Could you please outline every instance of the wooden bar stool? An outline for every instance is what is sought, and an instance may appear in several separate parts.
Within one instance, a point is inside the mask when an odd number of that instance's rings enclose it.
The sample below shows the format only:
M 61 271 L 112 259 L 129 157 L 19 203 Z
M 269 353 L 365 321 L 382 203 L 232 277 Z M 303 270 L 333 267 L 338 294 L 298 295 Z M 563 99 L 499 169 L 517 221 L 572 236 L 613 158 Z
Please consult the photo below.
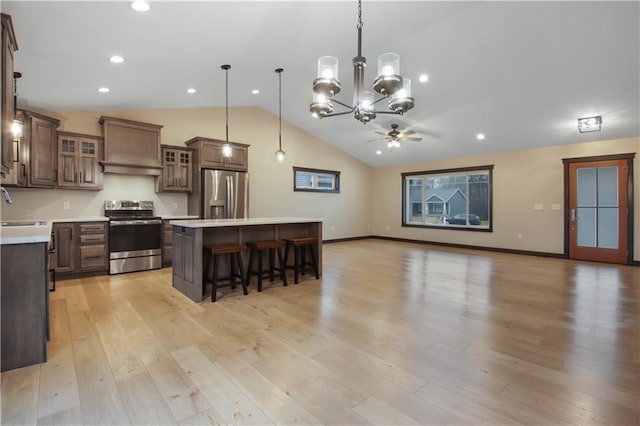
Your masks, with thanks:
M 299 274 L 304 275 L 308 267 L 312 267 L 312 271 L 315 275 L 316 279 L 319 279 L 319 274 L 317 257 L 315 248 L 318 243 L 318 239 L 314 237 L 301 237 L 299 238 L 291 238 L 282 240 L 286 243 L 285 256 L 285 264 L 286 268 L 294 270 L 294 283 L 298 285 L 299 279 Z M 290 248 L 293 248 L 294 252 L 294 262 L 293 266 L 288 266 L 288 258 Z M 309 251 L 310 261 L 307 261 L 306 252 Z
M 203 250 L 205 255 L 205 263 L 203 283 L 203 295 L 208 281 L 213 284 L 211 301 L 216 303 L 217 290 L 220 285 L 220 281 L 229 281 L 224 285 L 230 285 L 233 290 L 237 283 L 235 278 L 239 278 L 242 286 L 244 295 L 248 294 L 247 286 L 244 277 L 244 268 L 242 258 L 242 253 L 245 248 L 243 245 L 216 245 L 212 246 L 204 246 Z M 219 272 L 218 263 L 220 255 L 228 255 L 229 263 L 229 275 L 224 277 L 218 277 Z M 210 272 L 210 278 L 206 275 Z
M 262 281 L 266 274 L 272 282 L 276 276 L 281 279 L 284 286 L 287 286 L 285 263 L 283 262 L 282 248 L 286 246 L 283 240 L 271 240 L 266 241 L 249 242 L 246 244 L 250 251 L 248 266 L 246 277 L 246 285 L 248 285 L 252 275 L 258 276 L 258 292 L 262 292 Z M 265 272 L 263 265 L 263 258 L 265 253 L 268 253 L 269 259 L 269 268 Z M 252 270 L 253 261 L 257 255 L 258 271 Z M 275 256 L 276 252 L 278 259 L 278 266 L 275 265 Z M 275 270 L 278 274 L 273 274 Z

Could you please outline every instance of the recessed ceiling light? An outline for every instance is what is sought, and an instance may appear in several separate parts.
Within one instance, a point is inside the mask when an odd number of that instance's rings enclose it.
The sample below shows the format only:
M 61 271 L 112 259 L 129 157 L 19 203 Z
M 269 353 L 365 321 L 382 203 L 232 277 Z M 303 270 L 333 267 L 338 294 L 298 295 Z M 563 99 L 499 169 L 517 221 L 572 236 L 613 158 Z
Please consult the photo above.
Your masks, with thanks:
M 110 92 L 110 89 L 106 87 L 101 87 L 97 90 L 101 93 L 106 93 Z
M 137 0 L 130 3 L 130 7 L 134 10 L 140 12 L 145 12 L 149 10 L 150 10 L 150 4 L 145 1 L 141 0 Z
M 381 150 L 377 150 L 376 153 L 376 155 L 381 155 L 382 153 L 382 151 Z
M 114 55 L 109 58 L 110 62 L 115 63 L 120 63 L 124 62 L 124 58 L 118 55 Z
M 424 74 L 423 74 L 419 76 L 419 81 L 423 83 L 427 82 L 429 80 L 428 75 Z
M 191 94 L 196 93 L 196 89 L 192 88 L 189 88 L 185 91 L 189 94 Z
M 258 94 L 261 92 L 257 89 L 253 89 L 251 93 L 254 94 Z
M 485 135 L 481 133 L 480 133 L 476 135 L 476 138 L 479 140 L 483 140 L 485 139 Z

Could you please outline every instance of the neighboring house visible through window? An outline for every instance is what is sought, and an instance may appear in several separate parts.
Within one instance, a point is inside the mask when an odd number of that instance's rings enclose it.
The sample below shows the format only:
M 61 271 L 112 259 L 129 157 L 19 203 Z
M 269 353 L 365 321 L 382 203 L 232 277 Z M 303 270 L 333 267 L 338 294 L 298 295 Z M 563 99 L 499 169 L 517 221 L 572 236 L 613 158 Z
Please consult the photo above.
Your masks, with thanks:
M 403 191 L 403 226 L 444 227 L 454 229 L 470 229 L 486 231 L 492 231 L 492 174 L 493 166 L 483 166 L 479 167 L 406 173 L 402 173 Z

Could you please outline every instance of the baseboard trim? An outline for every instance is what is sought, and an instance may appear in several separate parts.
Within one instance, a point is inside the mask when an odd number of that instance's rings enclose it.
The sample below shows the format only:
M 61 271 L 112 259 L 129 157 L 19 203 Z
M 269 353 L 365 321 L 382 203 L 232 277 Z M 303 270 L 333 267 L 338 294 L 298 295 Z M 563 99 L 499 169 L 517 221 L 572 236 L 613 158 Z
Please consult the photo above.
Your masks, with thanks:
M 461 244 L 440 242 L 392 237 L 371 235 L 367 236 L 339 239 L 327 240 L 323 240 L 323 243 L 329 243 L 367 239 L 378 239 L 392 241 L 438 246 L 456 248 L 478 250 L 516 254 L 552 258 L 558 258 L 563 259 L 567 258 L 563 254 L 546 252 L 542 252 L 510 249 L 490 247 Z
M 322 240 L 323 244 L 329 244 L 334 243 L 351 241 L 368 239 L 375 238 L 375 236 L 370 235 L 368 236 L 362 236 L 356 237 L 342 238 L 336 239 Z

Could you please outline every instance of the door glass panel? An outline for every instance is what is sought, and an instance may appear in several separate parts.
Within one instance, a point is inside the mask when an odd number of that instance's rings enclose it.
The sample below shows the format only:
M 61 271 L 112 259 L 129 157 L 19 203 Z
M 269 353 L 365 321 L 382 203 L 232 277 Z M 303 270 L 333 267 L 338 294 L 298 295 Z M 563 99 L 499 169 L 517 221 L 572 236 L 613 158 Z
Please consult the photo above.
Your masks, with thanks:
M 577 231 L 577 245 L 583 247 L 596 247 L 596 208 L 579 207 L 577 210 L 577 218 L 578 222 Z
M 597 172 L 598 184 L 598 207 L 618 207 L 618 167 L 600 167 Z
M 592 207 L 596 205 L 596 168 L 581 168 L 577 170 L 577 207 Z
M 598 247 L 602 248 L 617 249 L 618 247 L 618 208 L 598 208 L 598 213 L 597 217 L 598 225 Z

